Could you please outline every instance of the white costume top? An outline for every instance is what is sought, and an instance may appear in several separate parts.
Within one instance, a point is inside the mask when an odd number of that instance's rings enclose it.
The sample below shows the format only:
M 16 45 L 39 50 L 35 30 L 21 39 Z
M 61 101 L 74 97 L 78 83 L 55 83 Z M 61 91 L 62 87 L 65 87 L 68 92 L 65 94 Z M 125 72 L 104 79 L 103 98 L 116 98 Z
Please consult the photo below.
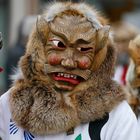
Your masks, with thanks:
M 28 132 L 25 130 L 24 130 L 15 124 L 16 123 L 12 121 L 9 106 L 9 97 L 10 91 L 9 91 L 0 97 L 0 137 L 2 137 L 2 140 L 91 140 L 89 134 L 88 130 L 89 126 L 89 123 L 85 124 L 83 124 L 75 128 L 74 133 L 75 134 L 70 135 L 66 135 L 66 133 L 62 133 L 55 135 L 41 136 L 37 136 Z M 109 118 L 102 128 L 100 134 L 101 140 L 140 140 L 137 135 L 137 129 L 138 127 L 136 118 L 130 107 L 125 100 L 122 103 L 109 113 Z

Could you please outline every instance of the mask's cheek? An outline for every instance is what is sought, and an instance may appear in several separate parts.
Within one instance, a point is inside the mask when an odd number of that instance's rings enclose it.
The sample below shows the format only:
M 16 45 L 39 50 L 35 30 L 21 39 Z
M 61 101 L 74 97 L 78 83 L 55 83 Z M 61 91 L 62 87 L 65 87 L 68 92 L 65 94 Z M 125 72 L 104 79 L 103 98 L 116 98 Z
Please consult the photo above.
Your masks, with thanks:
M 92 63 L 89 57 L 85 56 L 82 56 L 82 57 L 78 59 L 78 67 L 82 69 L 86 69 L 90 68 Z
M 60 64 L 62 59 L 60 55 L 59 55 L 54 52 L 52 53 L 50 53 L 47 57 L 47 62 L 52 65 L 56 65 Z

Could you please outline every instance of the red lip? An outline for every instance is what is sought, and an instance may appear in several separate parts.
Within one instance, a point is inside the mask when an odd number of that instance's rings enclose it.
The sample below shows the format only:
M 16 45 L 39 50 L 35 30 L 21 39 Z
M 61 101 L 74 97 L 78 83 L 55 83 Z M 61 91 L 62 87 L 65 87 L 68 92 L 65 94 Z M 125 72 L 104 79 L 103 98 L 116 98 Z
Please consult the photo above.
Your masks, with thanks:
M 78 85 L 80 82 L 78 79 L 68 78 L 62 76 L 58 77 L 58 76 L 54 74 L 53 76 L 54 80 L 59 81 L 63 81 L 68 82 L 74 85 Z

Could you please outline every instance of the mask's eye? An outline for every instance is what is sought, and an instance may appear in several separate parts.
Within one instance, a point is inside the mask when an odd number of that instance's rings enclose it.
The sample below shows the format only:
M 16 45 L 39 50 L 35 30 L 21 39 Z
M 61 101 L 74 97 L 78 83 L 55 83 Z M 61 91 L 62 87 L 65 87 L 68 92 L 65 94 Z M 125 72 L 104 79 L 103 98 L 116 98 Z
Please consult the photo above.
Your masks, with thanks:
M 81 52 L 88 52 L 92 50 L 94 48 L 90 47 L 85 48 L 83 47 L 78 47 L 80 48 L 76 48 Z
M 66 47 L 63 43 L 63 42 L 57 40 L 53 40 L 54 45 L 59 48 L 62 49 L 66 48 Z

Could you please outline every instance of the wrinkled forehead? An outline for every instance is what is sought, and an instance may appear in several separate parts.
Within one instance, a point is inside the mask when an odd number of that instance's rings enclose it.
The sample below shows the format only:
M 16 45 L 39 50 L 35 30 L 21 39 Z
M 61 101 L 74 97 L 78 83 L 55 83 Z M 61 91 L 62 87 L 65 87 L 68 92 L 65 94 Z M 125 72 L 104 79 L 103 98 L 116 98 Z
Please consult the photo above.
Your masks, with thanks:
M 91 23 L 92 22 L 89 22 L 86 18 L 79 15 L 74 16 L 74 15 L 64 15 L 60 17 L 56 17 L 50 24 L 51 31 L 55 34 L 56 34 L 60 35 L 65 36 L 66 39 L 72 43 L 79 39 L 82 39 L 86 41 L 90 41 L 94 39 L 96 34 L 96 30 L 95 29 Z

